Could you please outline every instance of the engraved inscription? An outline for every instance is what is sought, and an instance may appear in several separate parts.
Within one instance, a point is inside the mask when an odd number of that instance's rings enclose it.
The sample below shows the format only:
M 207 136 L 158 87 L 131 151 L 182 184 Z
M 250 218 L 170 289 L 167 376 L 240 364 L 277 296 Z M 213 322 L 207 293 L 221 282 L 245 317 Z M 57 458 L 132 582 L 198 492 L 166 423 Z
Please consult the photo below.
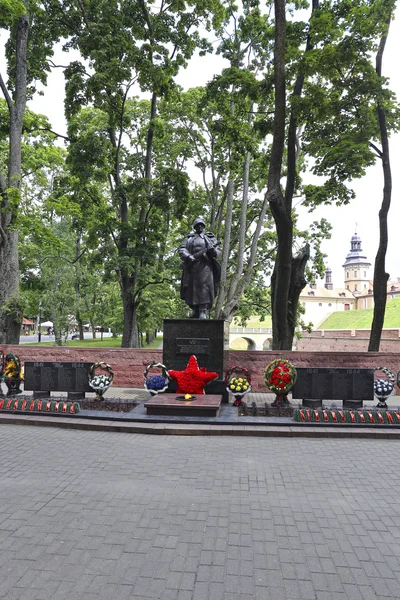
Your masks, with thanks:
M 344 368 L 299 368 L 296 382 L 293 388 L 293 398 L 325 400 L 373 400 L 373 384 L 374 374 L 372 369 Z
M 192 355 L 209 354 L 209 338 L 177 338 L 176 341 L 177 354 L 187 354 Z
M 80 392 L 92 391 L 88 382 L 88 373 L 92 363 L 76 362 L 25 362 L 25 382 L 24 386 L 26 390 L 39 391 L 57 391 Z

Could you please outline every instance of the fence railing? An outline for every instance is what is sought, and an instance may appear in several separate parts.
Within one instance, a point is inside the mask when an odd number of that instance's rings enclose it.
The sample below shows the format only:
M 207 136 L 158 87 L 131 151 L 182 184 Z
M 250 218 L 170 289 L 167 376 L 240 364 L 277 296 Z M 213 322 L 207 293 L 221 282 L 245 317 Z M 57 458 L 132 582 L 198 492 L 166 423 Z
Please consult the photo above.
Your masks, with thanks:
M 233 334 L 234 333 L 249 333 L 272 334 L 272 328 L 255 328 L 235 327 L 230 327 L 229 332 Z

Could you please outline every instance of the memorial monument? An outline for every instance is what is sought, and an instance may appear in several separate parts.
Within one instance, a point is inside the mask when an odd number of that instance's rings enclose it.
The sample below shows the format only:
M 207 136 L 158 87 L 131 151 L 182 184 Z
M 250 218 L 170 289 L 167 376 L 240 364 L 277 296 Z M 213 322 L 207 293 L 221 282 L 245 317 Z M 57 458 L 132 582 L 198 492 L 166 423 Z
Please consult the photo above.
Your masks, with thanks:
M 179 255 L 182 260 L 181 297 L 192 310 L 190 318 L 196 318 L 205 319 L 211 308 L 218 291 L 221 271 L 217 258 L 221 252 L 218 247 L 219 243 L 213 233 L 205 231 L 205 221 L 199 216 L 193 223 L 193 232 L 186 236 L 178 250 Z
M 168 369 L 181 370 L 185 368 L 191 355 L 196 355 L 200 367 L 204 367 L 208 370 L 218 372 L 218 379 L 209 383 L 206 390 L 206 394 L 221 394 L 226 402 L 228 397 L 223 379 L 226 365 L 225 355 L 229 345 L 229 324 L 222 320 L 208 318 L 211 309 L 217 294 L 220 281 L 220 266 L 217 259 L 221 252 L 219 248 L 219 242 L 214 234 L 205 230 L 205 222 L 203 218 L 199 217 L 193 221 L 193 231 L 185 237 L 178 249 L 178 253 L 182 262 L 181 297 L 191 309 L 190 317 L 186 319 L 168 319 L 164 320 L 163 362 Z M 176 386 L 175 382 L 170 382 L 168 392 L 175 392 Z

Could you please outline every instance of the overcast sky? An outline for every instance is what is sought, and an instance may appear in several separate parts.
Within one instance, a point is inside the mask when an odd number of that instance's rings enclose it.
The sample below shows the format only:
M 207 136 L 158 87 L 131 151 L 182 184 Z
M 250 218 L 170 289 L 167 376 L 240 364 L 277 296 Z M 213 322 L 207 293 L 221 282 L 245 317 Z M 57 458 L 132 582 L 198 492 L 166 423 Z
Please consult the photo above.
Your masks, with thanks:
M 352 182 L 352 186 L 356 193 L 356 198 L 350 205 L 343 207 L 324 207 L 310 214 L 305 210 L 300 211 L 299 227 L 305 228 L 314 220 L 324 217 L 333 225 L 332 238 L 324 242 L 323 250 L 328 256 L 325 263 L 333 269 L 333 283 L 336 288 L 343 285 L 343 270 L 342 265 L 350 248 L 350 239 L 356 229 L 362 240 L 362 247 L 371 263 L 371 279 L 374 260 L 378 244 L 378 212 L 382 201 L 383 177 L 381 163 L 377 161 L 376 165 L 368 169 L 366 176 L 360 180 Z M 387 270 L 393 280 L 400 276 L 400 264 L 399 251 L 400 237 L 399 233 L 400 213 L 400 133 L 391 136 L 390 145 L 393 184 L 392 201 L 389 217 L 389 244 L 387 256 Z M 65 121 L 63 111 L 64 89 L 64 78 L 62 69 L 55 69 L 48 78 L 48 85 L 43 96 L 36 96 L 29 105 L 32 110 L 47 115 L 54 129 L 60 133 L 65 133 Z M 398 6 L 395 19 L 392 23 L 384 55 L 383 74 L 390 79 L 390 86 L 400 99 L 400 70 L 398 64 L 400 53 L 400 6 Z M 221 58 L 214 56 L 200 58 L 193 58 L 186 70 L 181 72 L 176 81 L 186 89 L 205 84 L 224 66 Z M 72 53 L 64 54 L 59 49 L 54 58 L 55 64 L 65 64 L 78 57 Z M 5 77 L 4 59 L 1 43 L 0 66 L 1 72 Z

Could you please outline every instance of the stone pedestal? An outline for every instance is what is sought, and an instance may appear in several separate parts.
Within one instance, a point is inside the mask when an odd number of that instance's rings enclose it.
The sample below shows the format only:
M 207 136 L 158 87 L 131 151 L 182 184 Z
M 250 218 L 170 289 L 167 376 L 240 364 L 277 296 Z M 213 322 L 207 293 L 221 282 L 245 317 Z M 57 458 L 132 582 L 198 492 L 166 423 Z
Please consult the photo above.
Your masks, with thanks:
M 187 416 L 214 417 L 218 416 L 221 403 L 221 395 L 198 395 L 193 401 L 184 401 L 177 399 L 175 394 L 166 394 L 159 394 L 144 404 L 147 410 L 147 414 L 154 415 Z
M 362 409 L 363 407 L 363 401 L 361 400 L 344 400 L 343 403 L 343 409 L 349 410 L 353 410 Z
M 314 409 L 318 410 L 318 409 L 322 408 L 322 399 L 303 399 L 302 402 L 302 407 Z
M 200 367 L 204 367 L 209 371 L 218 372 L 219 378 L 211 382 L 205 388 L 206 394 L 221 394 L 224 402 L 228 402 L 228 395 L 223 380 L 227 368 L 229 343 L 229 324 L 223 320 L 205 319 L 165 319 L 163 333 L 163 362 L 169 370 L 184 370 L 191 355 L 195 355 Z M 177 390 L 175 382 L 171 382 L 167 392 L 173 393 Z

